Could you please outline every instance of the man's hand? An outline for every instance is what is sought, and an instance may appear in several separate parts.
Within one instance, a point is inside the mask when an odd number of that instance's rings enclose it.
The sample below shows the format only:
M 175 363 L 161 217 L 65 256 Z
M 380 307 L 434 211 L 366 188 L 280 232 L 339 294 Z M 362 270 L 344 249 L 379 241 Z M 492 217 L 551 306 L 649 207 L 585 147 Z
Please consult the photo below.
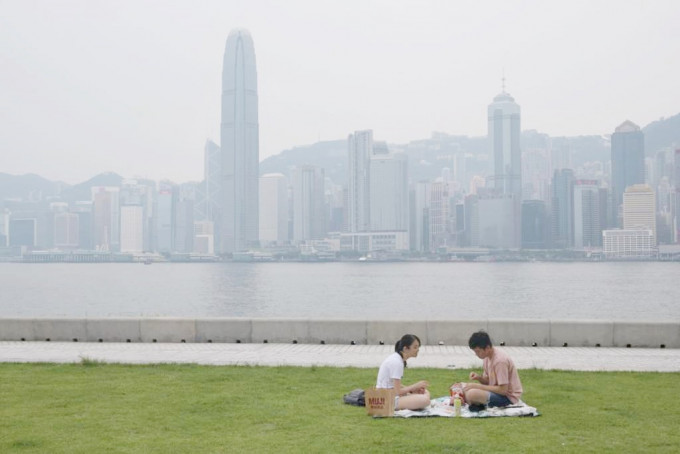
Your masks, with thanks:
M 469 376 L 470 380 L 480 381 L 480 380 L 482 377 L 476 373 L 475 372 L 471 372 Z

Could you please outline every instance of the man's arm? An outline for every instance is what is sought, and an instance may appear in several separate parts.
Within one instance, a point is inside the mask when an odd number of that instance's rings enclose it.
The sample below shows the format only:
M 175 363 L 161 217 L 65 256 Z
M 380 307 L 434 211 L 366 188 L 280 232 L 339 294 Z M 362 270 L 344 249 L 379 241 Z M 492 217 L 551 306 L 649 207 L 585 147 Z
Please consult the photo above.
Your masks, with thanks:
M 463 383 L 463 390 L 466 391 L 470 389 L 478 389 L 486 391 L 493 392 L 500 395 L 507 396 L 508 390 L 508 384 L 498 385 L 492 385 L 477 383 Z
M 484 385 L 488 385 L 488 378 L 485 377 L 474 372 L 471 372 L 469 376 L 469 377 L 471 380 L 475 380 L 479 382 Z

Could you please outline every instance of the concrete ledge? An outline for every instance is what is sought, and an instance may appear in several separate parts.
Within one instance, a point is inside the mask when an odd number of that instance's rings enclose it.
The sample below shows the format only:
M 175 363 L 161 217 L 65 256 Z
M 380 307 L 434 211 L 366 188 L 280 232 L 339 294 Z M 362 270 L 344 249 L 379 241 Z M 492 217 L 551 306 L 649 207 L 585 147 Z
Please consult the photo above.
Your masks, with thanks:
M 308 343 L 309 335 L 309 321 L 297 319 L 252 319 L 252 343 L 262 343 L 265 341 L 272 343 L 291 343 L 294 341 L 301 343 Z
M 138 319 L 103 319 L 86 319 L 86 340 L 89 342 L 96 342 L 100 341 L 107 342 L 142 342 L 140 320 Z
M 183 342 L 262 343 L 266 340 L 271 343 L 330 344 L 344 344 L 393 345 L 405 333 L 417 334 L 424 345 L 467 345 L 470 334 L 481 329 L 489 333 L 495 345 L 518 346 L 536 346 L 617 347 L 680 348 L 680 321 L 663 321 L 533 320 L 439 320 L 387 321 L 223 318 L 207 319 L 170 318 L 104 318 L 88 319 L 9 318 L 0 320 L 0 341 L 50 341 L 125 342 Z
M 29 341 L 39 340 L 35 338 L 35 320 L 28 318 L 15 318 L 11 319 L 0 319 L 0 341 L 18 341 L 22 339 Z
M 427 321 L 412 321 L 408 322 L 394 321 L 367 321 L 367 344 L 378 344 L 382 342 L 387 345 L 393 345 L 405 334 L 415 334 L 420 338 L 422 343 L 427 343 L 428 336 L 427 333 Z
M 233 343 L 237 342 L 248 343 L 252 342 L 252 321 L 249 319 L 222 318 L 218 319 L 197 319 L 195 322 L 196 338 L 196 342 L 206 342 Z
M 550 346 L 564 346 L 565 342 L 569 346 L 594 347 L 598 346 L 603 347 L 612 347 L 614 336 L 614 322 L 610 321 L 550 321 Z
M 426 326 L 427 340 L 420 338 L 428 345 L 439 345 L 440 341 L 444 345 L 460 345 L 467 346 L 470 335 L 474 332 L 481 330 L 488 331 L 488 320 L 474 320 L 464 321 L 460 321 L 428 321 Z
M 669 322 L 614 322 L 613 333 L 613 345 L 616 347 L 646 347 L 659 348 L 662 344 L 667 348 L 680 348 L 680 324 Z
M 490 320 L 488 323 L 488 332 L 494 345 L 499 345 L 502 343 L 507 346 L 538 346 L 550 346 L 550 321 L 546 320 Z
M 367 322 L 363 321 L 343 320 L 309 320 L 309 335 L 308 337 L 309 343 L 317 344 L 323 342 L 326 344 L 345 344 L 353 341 L 357 344 L 367 344 Z
M 142 342 L 195 342 L 196 337 L 195 324 L 195 320 L 191 319 L 173 318 L 145 318 L 140 320 L 140 330 Z
M 86 319 L 33 319 L 34 340 L 43 341 L 48 339 L 51 341 L 85 341 L 87 337 Z

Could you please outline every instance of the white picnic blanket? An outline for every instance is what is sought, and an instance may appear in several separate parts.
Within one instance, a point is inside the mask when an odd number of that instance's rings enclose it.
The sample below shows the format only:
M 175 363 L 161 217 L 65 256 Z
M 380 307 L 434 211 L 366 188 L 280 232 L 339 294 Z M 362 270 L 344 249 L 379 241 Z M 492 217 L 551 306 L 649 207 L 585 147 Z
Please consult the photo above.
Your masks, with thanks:
M 517 416 L 539 416 L 540 414 L 537 409 L 526 404 L 521 401 L 516 404 L 502 408 L 496 407 L 487 408 L 478 412 L 470 412 L 467 405 L 461 406 L 461 417 L 468 418 L 502 417 Z M 396 410 L 393 416 L 406 418 L 411 417 L 431 417 L 435 416 L 446 417 L 455 417 L 454 407 L 450 405 L 450 397 L 446 396 L 437 398 L 431 400 L 430 406 L 422 410 L 415 411 L 413 410 Z

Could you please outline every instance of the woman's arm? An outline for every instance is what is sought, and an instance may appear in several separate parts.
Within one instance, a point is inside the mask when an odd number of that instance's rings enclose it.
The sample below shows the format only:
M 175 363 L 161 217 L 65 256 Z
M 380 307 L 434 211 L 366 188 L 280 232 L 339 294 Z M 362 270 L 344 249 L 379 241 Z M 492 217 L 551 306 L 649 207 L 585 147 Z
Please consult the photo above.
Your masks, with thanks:
M 401 386 L 401 379 L 394 379 L 393 382 L 396 395 L 401 396 L 413 393 L 423 394 L 429 385 L 429 383 L 423 380 L 408 386 Z

